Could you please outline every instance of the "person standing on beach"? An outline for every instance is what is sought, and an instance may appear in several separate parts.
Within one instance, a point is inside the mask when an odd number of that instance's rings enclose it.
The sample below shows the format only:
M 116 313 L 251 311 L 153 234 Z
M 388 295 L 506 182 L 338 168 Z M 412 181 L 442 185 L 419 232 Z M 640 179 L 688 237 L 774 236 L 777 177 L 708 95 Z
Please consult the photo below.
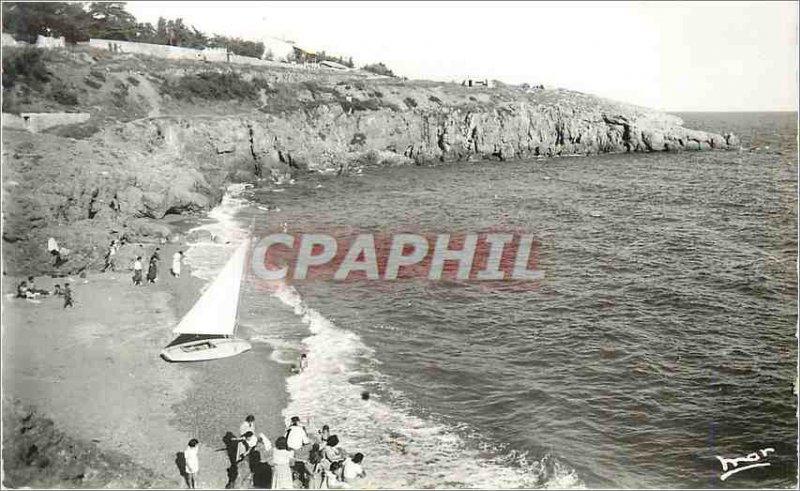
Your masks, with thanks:
M 299 372 L 303 372 L 308 366 L 308 360 L 307 356 L 304 352 L 300 357 L 299 364 Z
M 198 454 L 199 450 L 199 441 L 196 439 L 191 439 L 188 443 L 188 445 L 184 452 L 186 480 L 187 484 L 190 489 L 196 488 L 196 476 L 199 470 L 199 458 Z
M 247 432 L 251 432 L 251 433 L 255 434 L 255 417 L 252 415 L 248 415 L 245 420 L 240 426 L 239 431 L 240 437 L 244 437 Z
M 105 264 L 102 272 L 106 271 L 110 268 L 113 273 L 115 270 L 115 264 L 117 248 L 115 240 L 112 240 L 109 246 L 107 253 L 105 257 Z
M 291 450 L 298 450 L 309 443 L 311 443 L 304 427 L 300 425 L 300 418 L 294 415 L 291 419 L 291 424 L 286 433 L 287 447 Z
M 272 462 L 273 464 L 273 474 L 272 489 L 293 489 L 293 481 L 291 469 L 294 459 L 294 451 L 287 449 L 287 442 L 285 437 L 280 437 L 276 439 Z
M 258 443 L 258 439 L 253 432 L 248 431 L 239 439 L 239 443 L 237 447 L 236 459 L 234 465 L 237 468 L 235 473 L 236 477 L 232 485 L 233 488 L 244 487 L 247 483 L 252 481 L 253 470 L 250 464 L 249 456 Z M 242 472 L 245 461 L 247 466 L 248 472 Z
M 133 276 L 132 278 L 134 285 L 139 286 L 142 284 L 142 273 L 143 267 L 141 262 L 142 258 L 141 256 L 138 256 L 135 261 L 133 265 Z
M 151 284 L 155 284 L 157 277 L 157 261 L 155 253 L 151 258 L 149 264 L 147 276 L 147 281 Z
M 171 272 L 174 277 L 180 277 L 181 267 L 181 261 L 183 257 L 183 252 L 180 250 L 174 254 L 172 263 Z
M 64 292 L 64 308 L 71 307 L 75 308 L 74 307 L 73 302 L 72 291 L 70 287 L 70 286 L 69 282 L 65 283 L 63 294 Z

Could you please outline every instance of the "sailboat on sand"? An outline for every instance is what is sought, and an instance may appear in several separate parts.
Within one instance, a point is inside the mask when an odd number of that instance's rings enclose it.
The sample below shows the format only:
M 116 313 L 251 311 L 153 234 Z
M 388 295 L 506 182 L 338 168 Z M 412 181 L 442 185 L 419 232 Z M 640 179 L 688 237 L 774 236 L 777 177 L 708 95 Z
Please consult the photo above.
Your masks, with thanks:
M 173 331 L 178 337 L 161 351 L 161 357 L 170 362 L 179 362 L 202 361 L 230 357 L 252 349 L 247 341 L 234 337 L 237 326 L 240 289 L 244 275 L 246 261 L 250 240 L 246 239 L 236 250 L 222 270 L 194 305 L 183 317 Z

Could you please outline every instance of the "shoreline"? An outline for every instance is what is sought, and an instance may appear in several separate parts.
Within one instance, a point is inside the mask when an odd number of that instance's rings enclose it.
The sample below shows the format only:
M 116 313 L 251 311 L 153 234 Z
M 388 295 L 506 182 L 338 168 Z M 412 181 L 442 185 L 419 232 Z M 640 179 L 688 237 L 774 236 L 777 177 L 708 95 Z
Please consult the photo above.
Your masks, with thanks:
M 119 252 L 116 272 L 87 274 L 85 278 L 36 278 L 37 288 L 52 290 L 53 284 L 69 281 L 74 291 L 75 309 L 63 309 L 63 297 L 44 296 L 34 301 L 12 298 L 18 278 L 6 277 L 3 302 L 3 400 L 4 414 L 17 401 L 53 422 L 53 429 L 82 446 L 119 454 L 135 465 L 150 471 L 158 487 L 185 488 L 175 462 L 177 453 L 182 451 L 191 437 L 201 440 L 199 487 L 223 488 L 227 481 L 227 453 L 218 451 L 226 431 L 236 432 L 245 415 L 254 413 L 258 430 L 273 440 L 285 430 L 282 413 L 286 405 L 286 368 L 270 359 L 271 348 L 259 342 L 248 354 L 204 364 L 169 364 L 158 357 L 161 349 L 174 338 L 172 327 L 199 297 L 207 281 L 193 275 L 189 260 L 184 263 L 180 279 L 169 274 L 172 254 L 180 248 L 186 252 L 191 246 L 186 243 L 186 233 L 212 217 L 207 216 L 187 219 L 175 227 L 183 239 L 177 244 L 128 244 Z M 158 283 L 134 287 L 126 258 L 138 255 L 148 257 L 157 246 L 161 248 Z M 51 486 L 74 486 L 74 480 L 53 467 Z M 19 465 L 18 469 L 4 469 L 8 480 L 9 470 L 25 473 L 24 463 L 5 461 L 4 466 Z M 117 486 L 134 486 L 135 479 L 120 475 Z M 244 377 L 248 382 L 244 389 L 239 381 Z

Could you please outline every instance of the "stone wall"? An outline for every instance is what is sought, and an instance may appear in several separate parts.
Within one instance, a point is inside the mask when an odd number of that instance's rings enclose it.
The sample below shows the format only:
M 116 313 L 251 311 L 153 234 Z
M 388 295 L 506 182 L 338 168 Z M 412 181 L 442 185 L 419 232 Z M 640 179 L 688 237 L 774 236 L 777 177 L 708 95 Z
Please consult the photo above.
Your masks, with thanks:
M 90 114 L 86 113 L 21 113 L 18 115 L 7 113 L 2 113 L 2 128 L 17 129 L 29 131 L 33 133 L 37 133 L 46 129 L 58 126 L 80 123 L 90 120 Z

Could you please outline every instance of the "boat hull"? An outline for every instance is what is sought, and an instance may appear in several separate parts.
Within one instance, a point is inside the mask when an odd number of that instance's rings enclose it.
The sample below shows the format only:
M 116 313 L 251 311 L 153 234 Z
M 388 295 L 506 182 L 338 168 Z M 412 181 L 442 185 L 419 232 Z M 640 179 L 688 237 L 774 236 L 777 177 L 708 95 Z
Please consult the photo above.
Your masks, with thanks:
M 236 338 L 210 338 L 190 341 L 170 346 L 161 351 L 161 357 L 165 360 L 171 362 L 192 362 L 212 360 L 234 356 L 250 350 L 251 346 L 249 342 Z

